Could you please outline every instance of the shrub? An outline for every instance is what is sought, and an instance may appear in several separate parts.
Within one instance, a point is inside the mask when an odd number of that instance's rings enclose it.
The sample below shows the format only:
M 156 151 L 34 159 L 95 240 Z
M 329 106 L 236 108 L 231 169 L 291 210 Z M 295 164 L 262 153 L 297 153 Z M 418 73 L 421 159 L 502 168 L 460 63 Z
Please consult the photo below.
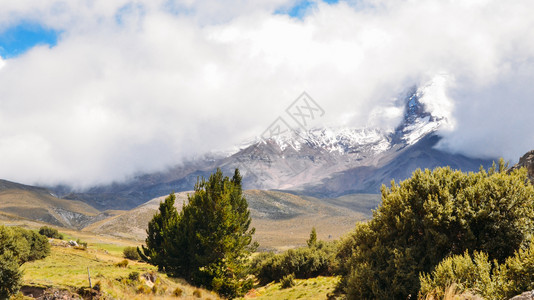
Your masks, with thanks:
M 446 258 L 435 268 L 431 275 L 425 274 L 420 276 L 421 287 L 420 296 L 430 297 L 434 299 L 443 299 L 447 293 L 447 289 L 454 285 L 456 291 L 463 292 L 471 291 L 481 295 L 488 299 L 497 294 L 495 282 L 492 277 L 492 263 L 489 262 L 487 255 L 481 252 L 475 252 L 473 259 L 467 251 L 462 255 L 457 255 Z
M 152 289 L 146 285 L 144 284 L 142 284 L 138 286 L 136 290 L 138 294 L 150 294 L 152 293 Z
M 534 288 L 534 242 L 527 249 L 520 249 L 512 256 L 506 259 L 504 263 L 499 264 L 496 260 L 490 262 L 486 254 L 479 252 L 475 252 L 472 258 L 466 251 L 463 255 L 456 255 L 445 259 L 437 265 L 432 274 L 425 274 L 420 277 L 421 283 L 421 288 L 420 297 L 426 296 L 430 296 L 434 298 L 440 298 L 444 293 L 445 288 L 452 284 L 456 285 L 457 289 L 462 292 L 469 291 L 479 294 L 486 299 L 493 300 L 508 299 L 523 292 L 533 290 Z
M 10 251 L 6 251 L 0 255 L 0 299 L 8 299 L 19 291 L 22 281 L 22 272 L 21 272 L 14 256 Z
M 283 289 L 293 287 L 295 284 L 295 276 L 292 274 L 290 274 L 283 277 L 280 282 L 281 284 L 281 288 Z
M 80 246 L 78 247 L 84 248 L 82 249 L 86 250 L 88 246 L 88 243 L 80 240 L 81 239 L 77 239 L 76 243 Z
M 193 296 L 198 297 L 196 298 L 201 298 L 202 296 L 202 294 L 200 290 L 196 289 L 193 291 Z
M 183 290 L 181 288 L 177 287 L 173 292 L 173 295 L 176 297 L 182 297 L 183 293 Z
M 315 243 L 315 246 L 288 250 L 280 254 L 261 254 L 254 258 L 251 263 L 251 270 L 256 277 L 264 284 L 273 281 L 279 281 L 285 276 L 292 274 L 296 278 L 304 279 L 313 277 L 333 275 L 335 268 L 335 263 L 336 243 L 327 243 L 319 241 Z
M 423 272 L 430 273 L 442 259 L 451 255 L 462 254 L 466 249 L 487 253 L 489 259 L 502 263 L 532 236 L 534 215 L 534 189 L 527 179 L 526 170 L 514 170 L 507 174 L 505 165 L 502 159 L 498 167 L 494 165 L 488 172 L 482 169 L 477 173 L 464 173 L 446 168 L 437 168 L 433 171 L 415 171 L 411 177 L 398 185 L 393 181 L 390 188 L 382 187 L 382 203 L 373 215 L 373 219 L 366 223 L 358 224 L 352 235 L 352 240 L 346 240 L 351 246 L 340 287 L 353 298 L 405 299 L 409 295 L 416 295 L 420 289 L 419 274 Z
M 115 266 L 123 268 L 126 268 L 128 265 L 128 260 L 123 260 L 115 264 Z
M 0 255 L 7 251 L 10 252 L 20 265 L 26 262 L 44 258 L 50 254 L 50 246 L 46 237 L 35 232 L 18 227 L 12 227 L 0 226 Z
M 138 252 L 136 247 L 129 247 L 131 246 L 124 248 L 123 253 L 124 257 L 131 260 L 140 260 L 141 258 Z
M 138 281 L 139 279 L 139 274 L 140 276 L 139 272 L 134 272 L 136 271 L 132 272 L 128 275 L 128 279 L 132 281 Z
M 58 230 L 47 226 L 44 226 L 39 229 L 39 234 L 43 235 L 49 238 L 62 239 L 63 239 L 63 235 L 60 234 Z

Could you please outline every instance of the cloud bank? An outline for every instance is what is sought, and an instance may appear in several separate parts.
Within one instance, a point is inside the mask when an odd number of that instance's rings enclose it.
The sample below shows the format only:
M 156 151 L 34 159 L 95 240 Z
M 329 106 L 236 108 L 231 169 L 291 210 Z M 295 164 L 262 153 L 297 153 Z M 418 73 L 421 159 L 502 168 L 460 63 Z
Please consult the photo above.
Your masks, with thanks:
M 341 1 L 335 5 L 316 1 L 301 19 L 274 12 L 293 7 L 298 2 L 289 0 L 235 1 L 61 1 L 9 1 L 0 12 L 0 32 L 22 22 L 35 22 L 60 33 L 56 46 L 39 45 L 20 56 L 0 60 L 0 178 L 27 183 L 54 184 L 63 183 L 81 187 L 124 180 L 136 173 L 160 170 L 193 156 L 216 150 L 225 150 L 261 133 L 303 91 L 307 91 L 325 110 L 325 123 L 359 127 L 379 125 L 386 128 L 393 128 L 400 119 L 397 95 L 413 84 L 425 84 L 439 75 L 447 82 L 441 82 L 435 98 L 425 99 L 428 105 L 451 117 L 453 126 L 443 131 L 442 149 L 472 156 L 500 157 L 513 160 L 534 147 L 534 100 L 534 36 L 533 1 L 385 0 Z

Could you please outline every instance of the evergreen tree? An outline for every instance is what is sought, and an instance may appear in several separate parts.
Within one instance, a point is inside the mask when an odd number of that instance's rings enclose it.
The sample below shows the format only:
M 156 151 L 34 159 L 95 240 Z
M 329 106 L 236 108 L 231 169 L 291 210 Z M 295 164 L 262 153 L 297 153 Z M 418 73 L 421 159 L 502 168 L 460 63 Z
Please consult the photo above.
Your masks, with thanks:
M 250 227 L 251 220 L 247 202 L 242 193 L 242 178 L 237 169 L 231 179 L 224 176 L 219 168 L 207 181 L 203 178 L 198 180 L 192 195 L 188 195 L 188 203 L 184 205 L 180 213 L 175 216 L 172 204 L 163 203 L 160 207 L 160 211 L 149 224 L 147 247 L 143 247 L 142 253 L 149 262 L 162 268 L 172 276 L 181 277 L 195 284 L 204 286 L 217 292 L 229 298 L 234 298 L 243 294 L 252 287 L 252 279 L 247 279 L 246 260 L 257 245 L 251 243 L 255 229 Z M 165 222 L 165 215 L 169 216 Z
M 178 219 L 178 213 L 174 205 L 176 197 L 174 193 L 171 193 L 164 201 L 160 203 L 159 210 L 154 216 L 148 225 L 146 243 L 146 247 L 142 245 L 142 249 L 138 248 L 138 252 L 142 259 L 158 267 L 161 272 L 168 266 L 168 262 L 170 258 L 167 252 L 169 247 L 168 242 L 168 236 L 172 235 L 172 231 L 175 230 Z
M 307 242 L 308 247 L 312 247 L 316 246 L 317 242 L 317 235 L 315 227 L 313 227 L 311 233 L 310 232 L 310 237 L 308 241 Z

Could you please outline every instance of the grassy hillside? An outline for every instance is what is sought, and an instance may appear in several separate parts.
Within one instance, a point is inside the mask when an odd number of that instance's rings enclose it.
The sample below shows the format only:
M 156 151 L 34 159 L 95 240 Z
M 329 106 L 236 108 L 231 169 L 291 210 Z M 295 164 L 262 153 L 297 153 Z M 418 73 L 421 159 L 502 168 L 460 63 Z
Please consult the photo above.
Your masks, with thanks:
M 177 295 L 184 299 L 220 299 L 217 295 L 205 290 L 188 285 L 183 280 L 169 278 L 165 275 L 157 272 L 154 266 L 129 260 L 127 266 L 123 267 L 116 265 L 123 260 L 122 253 L 124 247 L 133 244 L 129 241 L 110 238 L 104 238 L 90 234 L 71 231 L 60 231 L 69 239 L 75 240 L 79 238 L 89 243 L 86 250 L 68 246 L 66 240 L 51 240 L 51 255 L 44 259 L 27 263 L 22 266 L 24 273 L 24 285 L 23 292 L 38 295 L 44 292 L 65 291 L 80 293 L 80 290 L 89 286 L 87 269 L 89 268 L 92 284 L 100 286 L 100 296 L 115 299 L 168 299 L 173 298 Z
M 371 208 L 375 208 L 379 200 L 379 195 L 358 195 L 346 196 L 335 199 L 321 199 L 276 191 L 247 190 L 244 193 L 249 203 L 252 219 L 252 224 L 256 229 L 255 238 L 263 249 L 283 249 L 303 245 L 308 238 L 312 227 L 316 227 L 319 239 L 326 240 L 336 239 L 352 229 L 357 221 L 371 218 Z M 85 227 L 83 231 L 141 241 L 145 240 L 147 224 L 165 197 L 161 197 L 152 200 L 134 209 L 100 221 Z M 187 198 L 187 194 L 192 192 L 182 192 L 176 194 L 175 205 L 179 211 Z

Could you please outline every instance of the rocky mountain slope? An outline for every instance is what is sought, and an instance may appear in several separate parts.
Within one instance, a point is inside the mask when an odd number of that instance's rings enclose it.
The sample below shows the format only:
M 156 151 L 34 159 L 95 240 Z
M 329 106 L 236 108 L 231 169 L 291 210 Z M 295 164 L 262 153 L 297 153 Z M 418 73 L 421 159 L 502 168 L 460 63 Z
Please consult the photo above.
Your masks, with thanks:
M 319 128 L 307 130 L 290 130 L 283 134 L 255 140 L 231 155 L 206 155 L 158 173 L 140 175 L 128 182 L 90 188 L 81 192 L 62 187 L 53 188 L 54 192 L 66 199 L 83 201 L 101 210 L 110 209 L 130 209 L 151 199 L 168 194 L 172 191 L 178 192 L 192 189 L 198 177 L 202 176 L 207 177 L 219 166 L 226 174 L 231 174 L 235 168 L 239 168 L 244 178 L 245 189 L 282 190 L 305 195 L 321 197 L 333 197 L 354 193 L 378 193 L 382 184 L 388 184 L 393 179 L 398 180 L 408 178 L 416 168 L 433 168 L 439 166 L 449 166 L 466 171 L 477 171 L 481 165 L 487 167 L 492 164 L 492 160 L 475 159 L 460 155 L 447 153 L 434 148 L 440 139 L 437 130 L 448 122 L 445 116 L 435 111 L 430 111 L 423 101 L 429 86 L 419 88 L 413 88 L 400 97 L 405 106 L 404 118 L 395 130 L 387 131 L 377 128 Z
M 531 150 L 524 155 L 520 158 L 518 163 L 511 168 L 512 169 L 523 168 L 523 167 L 527 169 L 529 179 L 534 185 L 534 150 Z
M 47 189 L 19 184 L 3 180 L 0 180 L 0 214 L 2 219 L 28 219 L 68 228 L 81 228 L 97 219 L 107 217 L 107 215 L 102 213 L 84 202 L 61 199 L 57 197 Z

